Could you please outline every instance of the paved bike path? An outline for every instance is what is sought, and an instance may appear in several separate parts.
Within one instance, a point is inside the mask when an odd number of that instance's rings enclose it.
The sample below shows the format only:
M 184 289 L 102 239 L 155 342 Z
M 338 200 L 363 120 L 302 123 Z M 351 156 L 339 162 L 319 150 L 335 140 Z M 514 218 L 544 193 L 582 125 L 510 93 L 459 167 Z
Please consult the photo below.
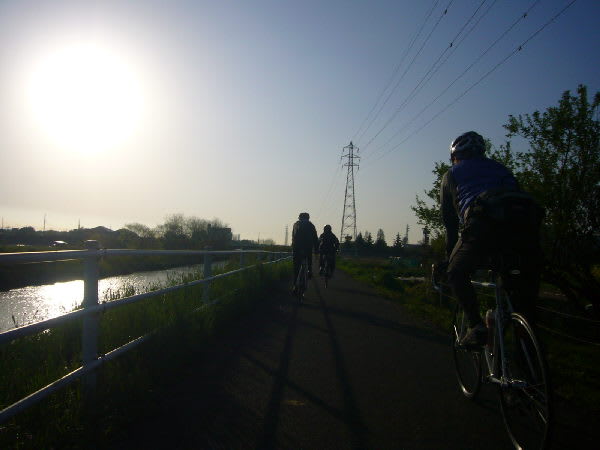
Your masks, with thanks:
M 178 385 L 166 388 L 162 402 L 163 416 L 147 418 L 127 432 L 127 438 L 115 444 L 115 448 L 202 448 L 371 449 L 510 449 L 494 389 L 484 385 L 479 402 L 470 402 L 458 391 L 448 336 L 435 331 L 410 316 L 399 306 L 378 296 L 373 290 L 339 271 L 326 289 L 321 279 L 311 279 L 304 304 L 297 305 L 283 284 L 269 305 L 241 322 L 235 331 L 222 339 L 201 358 L 190 362 L 190 368 Z

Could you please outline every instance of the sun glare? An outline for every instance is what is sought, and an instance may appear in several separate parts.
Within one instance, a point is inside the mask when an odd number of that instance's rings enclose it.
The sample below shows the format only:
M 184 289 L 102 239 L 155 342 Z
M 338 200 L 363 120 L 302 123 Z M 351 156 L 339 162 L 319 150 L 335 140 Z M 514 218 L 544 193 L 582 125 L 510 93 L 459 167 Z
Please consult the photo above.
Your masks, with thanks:
M 32 118 L 36 124 L 53 143 L 67 150 L 85 153 L 103 151 L 124 143 L 135 131 L 141 120 L 143 112 L 143 98 L 140 81 L 131 66 L 117 53 L 96 44 L 89 43 L 65 46 L 48 53 L 36 61 L 27 83 L 27 98 Z

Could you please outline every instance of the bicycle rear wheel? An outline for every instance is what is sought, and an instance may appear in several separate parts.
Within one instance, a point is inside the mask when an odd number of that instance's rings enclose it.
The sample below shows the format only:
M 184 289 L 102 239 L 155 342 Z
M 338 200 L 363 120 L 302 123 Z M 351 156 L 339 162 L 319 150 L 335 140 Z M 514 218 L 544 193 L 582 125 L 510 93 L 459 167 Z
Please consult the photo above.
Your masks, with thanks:
M 542 449 L 546 448 L 552 423 L 552 405 L 547 366 L 542 350 L 533 330 L 525 318 L 517 313 L 513 313 L 505 327 L 504 340 L 508 382 L 508 386 L 500 386 L 500 397 L 501 409 L 507 431 L 516 449 Z
M 304 294 L 306 290 L 307 284 L 307 267 L 305 263 L 302 263 L 298 275 L 296 286 L 296 291 L 298 303 L 301 303 L 304 297 Z
M 460 388 L 465 396 L 470 399 L 474 399 L 479 392 L 482 380 L 481 377 L 481 352 L 476 350 L 470 350 L 458 344 L 467 331 L 468 323 L 466 315 L 462 306 L 458 304 L 455 311 L 453 326 L 452 347 L 456 373 Z

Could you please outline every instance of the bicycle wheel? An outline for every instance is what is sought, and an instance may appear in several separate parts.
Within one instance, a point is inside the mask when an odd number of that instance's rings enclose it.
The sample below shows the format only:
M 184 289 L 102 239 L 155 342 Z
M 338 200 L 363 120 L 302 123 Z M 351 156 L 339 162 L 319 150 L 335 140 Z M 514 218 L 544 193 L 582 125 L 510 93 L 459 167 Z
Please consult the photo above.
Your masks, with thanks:
M 549 382 L 547 366 L 543 353 L 533 330 L 525 318 L 517 313 L 513 313 L 505 327 L 504 340 L 508 385 L 500 388 L 500 397 L 501 409 L 507 431 L 516 449 L 542 449 L 546 448 L 551 427 L 552 411 L 551 392 Z
M 305 262 L 303 262 L 300 269 L 298 279 L 298 287 L 297 291 L 298 295 L 298 302 L 300 303 L 303 301 L 305 292 L 307 288 L 307 266 Z
M 467 318 L 462 306 L 458 304 L 455 311 L 453 326 L 452 347 L 456 373 L 460 388 L 465 396 L 470 399 L 474 399 L 478 394 L 481 384 L 481 352 L 467 349 L 459 344 L 462 337 L 466 334 L 468 326 Z

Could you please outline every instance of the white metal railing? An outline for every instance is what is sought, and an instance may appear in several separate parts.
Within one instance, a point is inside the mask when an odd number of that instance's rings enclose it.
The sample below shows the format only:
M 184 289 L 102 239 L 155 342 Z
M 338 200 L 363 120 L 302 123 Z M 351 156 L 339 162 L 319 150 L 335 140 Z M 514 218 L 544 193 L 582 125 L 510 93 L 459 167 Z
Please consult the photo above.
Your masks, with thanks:
M 197 285 L 205 285 L 203 292 L 203 304 L 210 304 L 210 286 L 213 281 L 236 274 L 257 266 L 257 264 L 245 266 L 245 255 L 251 254 L 256 255 L 260 263 L 263 256 L 267 258 L 263 264 L 277 263 L 291 258 L 290 252 L 273 252 L 257 250 L 211 251 L 99 249 L 97 241 L 86 241 L 87 250 L 73 250 L 45 252 L 8 253 L 0 254 L 0 263 L 25 263 L 76 260 L 84 260 L 84 294 L 81 309 L 50 319 L 0 333 L 0 345 L 5 344 L 21 337 L 32 335 L 78 318 L 83 318 L 82 337 L 82 366 L 70 373 L 0 411 L 0 424 L 52 393 L 84 375 L 84 394 L 95 391 L 96 379 L 94 371 L 104 363 L 135 347 L 147 339 L 151 333 L 137 338 L 103 355 L 98 355 L 98 326 L 100 313 L 123 305 Z M 98 302 L 99 259 L 103 257 L 126 256 L 201 256 L 203 260 L 203 279 L 127 297 L 118 300 L 102 303 Z M 241 262 L 239 269 L 212 276 L 212 256 L 237 256 Z

